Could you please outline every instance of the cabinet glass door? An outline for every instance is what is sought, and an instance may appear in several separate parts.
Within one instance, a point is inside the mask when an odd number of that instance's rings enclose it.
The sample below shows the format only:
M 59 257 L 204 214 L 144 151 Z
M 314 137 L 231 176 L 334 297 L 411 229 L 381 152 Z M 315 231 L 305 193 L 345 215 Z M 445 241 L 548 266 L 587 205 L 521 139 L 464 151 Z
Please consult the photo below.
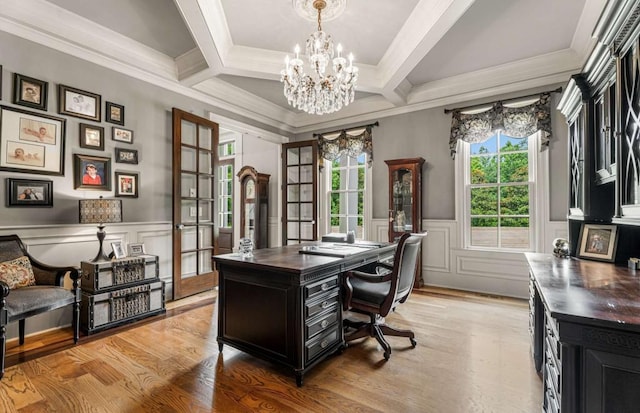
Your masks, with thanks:
M 392 226 L 395 232 L 411 232 L 413 229 L 413 209 L 412 172 L 408 169 L 402 168 L 392 172 L 392 177 L 393 185 L 392 189 L 393 199 L 393 207 L 391 212 L 393 220 Z

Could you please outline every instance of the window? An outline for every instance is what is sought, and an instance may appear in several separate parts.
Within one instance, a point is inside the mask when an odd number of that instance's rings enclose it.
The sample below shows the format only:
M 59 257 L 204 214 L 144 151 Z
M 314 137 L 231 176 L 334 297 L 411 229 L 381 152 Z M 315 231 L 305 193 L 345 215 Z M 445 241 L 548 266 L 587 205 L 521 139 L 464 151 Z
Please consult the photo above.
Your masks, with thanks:
M 534 250 L 536 237 L 535 218 L 536 195 L 538 191 L 535 166 L 538 158 L 538 133 L 528 138 L 514 138 L 498 132 L 486 141 L 479 143 L 468 143 L 460 141 L 462 155 L 457 159 L 464 167 L 464 195 L 463 217 L 465 246 L 471 248 L 501 249 L 510 250 Z
M 218 170 L 218 224 L 220 228 L 229 228 L 233 227 L 233 196 L 234 172 L 233 174 L 234 165 L 233 161 L 226 160 L 228 161 L 221 161 Z
M 366 169 L 367 161 L 364 153 L 355 158 L 344 155 L 330 163 L 325 161 L 328 165 L 326 177 L 328 192 L 327 200 L 328 204 L 328 232 L 346 233 L 351 230 L 355 231 L 357 239 L 365 239 L 365 207 Z
M 218 154 L 220 158 L 222 158 L 235 155 L 235 141 L 226 141 L 228 142 L 223 142 L 218 145 Z

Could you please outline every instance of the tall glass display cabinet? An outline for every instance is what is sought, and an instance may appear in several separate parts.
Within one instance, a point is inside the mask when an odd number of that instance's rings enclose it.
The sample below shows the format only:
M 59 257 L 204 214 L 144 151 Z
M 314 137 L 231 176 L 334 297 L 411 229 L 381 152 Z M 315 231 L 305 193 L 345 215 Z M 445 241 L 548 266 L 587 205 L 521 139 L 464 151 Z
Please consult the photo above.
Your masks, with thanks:
M 422 169 L 425 161 L 422 157 L 391 160 L 384 161 L 388 165 L 389 175 L 389 241 L 394 242 L 405 233 L 415 233 L 422 232 Z M 423 284 L 421 262 L 419 262 L 414 286 L 420 288 Z

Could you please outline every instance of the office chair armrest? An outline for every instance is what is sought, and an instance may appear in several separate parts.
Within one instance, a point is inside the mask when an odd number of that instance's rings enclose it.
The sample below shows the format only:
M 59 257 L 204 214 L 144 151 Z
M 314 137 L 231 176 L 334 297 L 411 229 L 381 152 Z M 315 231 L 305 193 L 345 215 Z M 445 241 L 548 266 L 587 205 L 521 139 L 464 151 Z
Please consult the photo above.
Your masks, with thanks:
M 377 274 L 373 274 L 357 271 L 348 271 L 346 274 L 346 278 L 357 278 L 364 281 L 375 283 L 380 283 L 392 280 L 391 279 L 391 273 L 387 273 L 379 275 Z

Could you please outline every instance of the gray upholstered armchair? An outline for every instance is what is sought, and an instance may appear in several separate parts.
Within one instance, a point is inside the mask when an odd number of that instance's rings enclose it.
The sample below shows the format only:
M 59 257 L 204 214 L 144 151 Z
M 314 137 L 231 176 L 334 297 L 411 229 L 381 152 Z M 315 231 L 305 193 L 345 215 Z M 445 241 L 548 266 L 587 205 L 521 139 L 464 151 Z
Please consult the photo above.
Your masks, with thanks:
M 79 305 L 81 297 L 79 286 L 80 273 L 77 267 L 55 267 L 44 264 L 31 257 L 18 235 L 8 235 L 0 237 L 0 266 L 5 275 L 9 273 L 12 268 L 18 268 L 17 272 L 26 272 L 19 266 L 24 264 L 25 259 L 19 257 L 27 257 L 35 281 L 35 285 L 23 286 L 19 288 L 10 288 L 15 286 L 12 279 L 12 286 L 0 279 L 0 379 L 4 375 L 5 367 L 6 339 L 6 325 L 15 321 L 19 321 L 19 341 L 20 345 L 24 344 L 25 326 L 25 319 L 32 316 L 69 305 L 73 305 L 73 315 L 72 322 L 74 343 L 78 343 L 79 333 Z M 69 272 L 74 287 L 70 290 L 63 288 L 63 278 Z M 16 261 L 20 262 L 17 267 L 12 263 Z M 33 280 L 28 284 L 33 284 Z

